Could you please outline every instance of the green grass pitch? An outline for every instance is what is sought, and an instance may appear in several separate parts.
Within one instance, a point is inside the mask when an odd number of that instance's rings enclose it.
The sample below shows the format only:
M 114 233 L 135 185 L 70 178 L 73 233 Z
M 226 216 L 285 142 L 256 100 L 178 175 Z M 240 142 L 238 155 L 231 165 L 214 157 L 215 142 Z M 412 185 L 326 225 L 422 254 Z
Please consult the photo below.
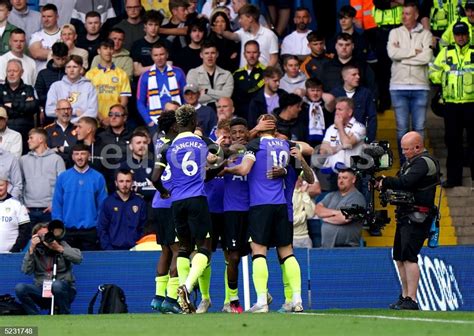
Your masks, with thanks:
M 0 336 L 6 335 L 1 332 L 5 326 L 38 327 L 38 336 L 79 336 L 111 335 L 115 336 L 174 335 L 240 335 L 267 335 L 271 336 L 282 335 L 329 335 L 333 336 L 346 335 L 376 336 L 397 335 L 458 336 L 463 335 L 470 336 L 474 335 L 474 313 L 466 312 L 415 312 L 382 310 L 376 309 L 358 310 L 327 310 L 309 311 L 302 314 L 281 314 L 273 312 L 268 314 L 245 314 L 239 315 L 219 313 L 212 313 L 200 315 L 125 314 L 117 315 L 82 315 L 60 316 L 20 316 L 2 317 L 0 321 Z

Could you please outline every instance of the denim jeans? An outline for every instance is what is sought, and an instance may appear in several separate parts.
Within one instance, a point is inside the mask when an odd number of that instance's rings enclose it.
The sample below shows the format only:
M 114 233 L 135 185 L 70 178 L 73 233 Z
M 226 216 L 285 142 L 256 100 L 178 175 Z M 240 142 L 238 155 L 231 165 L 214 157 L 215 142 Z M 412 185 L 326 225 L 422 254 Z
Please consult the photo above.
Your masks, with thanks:
M 22 305 L 28 315 L 36 315 L 40 313 L 39 308 L 46 309 L 50 308 L 51 303 L 51 299 L 42 297 L 42 287 L 31 284 L 18 283 L 15 288 L 16 296 Z M 53 282 L 52 290 L 55 300 L 55 306 L 58 309 L 57 314 L 70 314 L 70 307 L 76 295 L 76 290 L 66 281 L 57 280 Z
M 411 122 L 411 130 L 416 131 L 424 136 L 425 123 L 429 94 L 429 90 L 390 90 L 391 98 L 395 113 L 397 129 L 397 140 L 401 161 L 405 161 L 401 151 L 400 142 L 401 138 L 410 130 L 410 120 Z

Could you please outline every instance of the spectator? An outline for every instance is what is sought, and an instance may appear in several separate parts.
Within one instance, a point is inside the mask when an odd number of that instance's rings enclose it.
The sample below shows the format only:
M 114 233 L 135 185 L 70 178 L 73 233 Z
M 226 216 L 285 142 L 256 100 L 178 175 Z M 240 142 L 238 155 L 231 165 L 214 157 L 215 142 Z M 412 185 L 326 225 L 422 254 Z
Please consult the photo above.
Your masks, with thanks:
M 85 24 L 87 31 L 87 24 L 88 14 L 94 11 L 98 14 L 98 17 L 101 22 L 105 23 L 108 19 L 115 18 L 116 16 L 111 0 L 102 0 L 98 1 L 91 2 L 77 1 L 74 8 L 72 14 L 72 19 L 76 19 L 80 21 Z
M 41 8 L 41 13 L 42 29 L 34 33 L 29 42 L 29 52 L 32 58 L 36 60 L 36 70 L 38 72 L 46 68 L 47 62 L 50 55 L 53 44 L 60 40 L 61 31 L 58 25 L 58 14 L 57 7 L 53 4 L 47 4 Z
M 129 51 L 127 50 L 132 50 L 133 43 L 144 37 L 144 30 L 142 18 L 141 14 L 142 12 L 142 7 L 139 0 L 125 0 L 125 10 L 126 18 L 125 18 L 113 27 L 120 29 L 125 33 L 123 43 L 123 49 Z M 108 38 L 111 38 L 110 34 Z
M 302 98 L 296 94 L 290 93 L 284 93 L 279 100 L 279 107 L 274 110 L 273 114 L 276 118 L 276 124 L 278 132 L 287 136 L 289 141 L 304 141 L 306 133 L 307 125 L 301 115 L 300 116 L 302 102 Z
M 82 144 L 76 144 L 72 150 L 72 158 L 74 162 L 74 167 L 67 170 L 58 177 L 54 191 L 52 211 L 52 218 L 63 221 L 67 231 L 65 237 L 65 241 L 72 246 L 80 248 L 85 251 L 97 249 L 97 232 L 98 212 L 107 196 L 104 177 L 101 174 L 89 166 L 88 161 L 90 156 L 88 147 Z
M 88 116 L 96 119 L 98 107 L 96 90 L 89 80 L 80 75 L 83 68 L 83 62 L 82 58 L 76 55 L 70 55 L 65 65 L 65 71 L 66 75 L 59 81 L 53 83 L 48 91 L 45 112 L 48 117 L 54 117 L 55 113 L 56 102 L 60 99 L 68 99 L 73 109 L 72 118 L 71 122 L 76 123 L 80 117 Z
M 152 49 L 155 44 L 159 42 L 169 51 L 170 45 L 169 41 L 159 36 L 158 33 L 164 17 L 158 12 L 154 10 L 147 12 L 144 18 L 144 25 L 145 37 L 134 42 L 131 51 L 131 55 L 133 62 L 134 76 L 138 77 L 147 71 L 150 70 L 154 63 L 152 56 Z
M 71 24 L 65 24 L 61 29 L 61 41 L 68 46 L 68 55 L 76 55 L 81 57 L 83 61 L 83 68 L 86 70 L 89 66 L 89 55 L 88 50 L 81 48 L 77 47 L 76 44 L 77 39 L 77 35 L 75 27 Z
M 308 232 L 307 220 L 313 218 L 315 211 L 315 205 L 313 200 L 308 193 L 308 183 L 299 176 L 297 180 L 292 199 L 293 207 L 293 248 L 312 248 L 312 242 Z
M 342 74 L 344 85 L 334 88 L 331 92 L 332 95 L 336 97 L 347 97 L 352 99 L 354 103 L 354 116 L 357 121 L 365 125 L 367 133 L 367 142 L 370 143 L 374 141 L 376 137 L 377 127 L 376 102 L 371 91 L 365 87 L 360 86 L 360 70 L 354 65 L 350 64 L 343 67 Z
M 218 100 L 216 105 L 217 121 L 209 134 L 209 138 L 215 141 L 219 138 L 216 134 L 217 126 L 221 121 L 230 121 L 235 118 L 234 114 L 235 110 L 233 100 L 228 97 L 223 97 Z
M 263 71 L 264 88 L 258 92 L 250 102 L 248 113 L 248 124 L 250 129 L 257 125 L 257 120 L 260 115 L 272 113 L 275 108 L 279 107 L 279 100 L 281 96 L 285 91 L 279 88 L 280 81 L 283 74 L 278 67 L 268 67 Z
M 109 122 L 108 114 L 111 107 L 112 106 L 118 103 L 125 107 L 127 106 L 129 98 L 132 95 L 131 92 L 130 82 L 126 73 L 115 65 L 112 60 L 112 56 L 114 48 L 114 42 L 108 39 L 101 42 L 98 49 L 98 53 L 101 60 L 97 67 L 93 68 L 86 73 L 85 77 L 91 81 L 97 91 L 98 101 L 98 113 L 97 117 L 102 125 L 108 126 Z
M 53 83 L 61 80 L 65 74 L 65 64 L 68 58 L 68 53 L 69 51 L 67 45 L 61 42 L 56 42 L 52 47 L 52 53 L 51 60 L 48 61 L 45 69 L 41 70 L 38 74 L 35 84 L 35 88 L 38 98 L 40 106 L 44 108 L 46 103 L 47 98 L 47 94 L 52 84 Z
M 11 24 L 24 31 L 26 36 L 25 40 L 29 41 L 33 33 L 39 31 L 41 28 L 41 17 L 40 13 L 34 10 L 29 9 L 27 5 L 27 0 L 16 0 L 11 2 L 13 7 L 13 8 L 8 18 L 8 20 Z
M 328 168 L 335 172 L 338 166 L 351 167 L 350 157 L 354 155 L 360 155 L 362 150 L 363 145 L 366 134 L 366 129 L 361 123 L 357 122 L 353 116 L 354 104 L 351 98 L 344 97 L 336 99 L 336 108 L 334 120 L 334 124 L 329 127 L 326 132 L 319 153 L 328 155 L 324 167 Z
M 180 104 L 183 100 L 182 95 L 186 80 L 184 73 L 181 69 L 167 64 L 169 54 L 166 45 L 161 43 L 156 43 L 151 50 L 154 63 L 151 68 L 142 74 L 138 82 L 137 99 L 137 107 L 140 114 L 148 127 L 153 128 L 158 122 L 159 117 L 166 102 L 175 101 Z
M 39 105 L 35 95 L 34 88 L 30 85 L 24 84 L 21 78 L 23 72 L 21 60 L 12 59 L 7 62 L 7 75 L 5 84 L 0 84 L 0 106 L 3 106 L 7 111 L 9 122 L 9 127 L 17 131 L 22 135 L 23 145 L 23 153 L 26 153 L 27 145 L 27 138 L 29 130 L 34 127 L 34 118 L 39 115 Z
M 20 252 L 27 245 L 30 227 L 29 224 L 30 221 L 27 209 L 17 199 L 13 198 L 11 194 L 8 193 L 9 185 L 9 177 L 1 173 L 0 174 L 0 212 L 3 216 L 0 216 L 0 253 L 15 252 Z
M 233 1 L 223 0 L 224 1 L 216 0 L 206 0 L 203 5 L 201 9 L 201 14 L 206 17 L 209 18 L 217 11 L 227 12 L 229 15 L 228 17 L 229 19 L 233 19 L 237 17 L 237 15 L 235 11 L 234 13 L 233 6 L 231 3 Z
M 233 72 L 239 67 L 240 57 L 240 50 L 241 48 L 240 43 L 227 39 L 211 30 L 209 34 L 208 40 L 212 42 L 216 45 L 219 55 L 217 59 L 217 65 L 226 70 Z M 231 32 L 231 24 L 228 17 L 226 13 L 221 10 L 217 10 L 211 17 L 210 22 L 211 27 L 217 26 L 219 31 L 221 29 Z
M 130 81 L 133 79 L 133 62 L 130 56 L 130 52 L 126 49 L 123 43 L 126 35 L 124 31 L 119 28 L 113 28 L 109 33 L 108 38 L 114 42 L 112 57 L 112 61 L 115 65 L 117 67 L 123 70 L 127 75 Z M 96 55 L 93 60 L 91 65 L 91 69 L 92 69 L 98 66 L 101 60 L 100 55 Z
M 197 116 L 197 126 L 204 136 L 208 137 L 213 129 L 217 124 L 217 118 L 215 110 L 209 106 L 199 104 L 200 92 L 201 92 L 198 87 L 194 84 L 187 84 L 184 89 L 184 98 L 187 104 L 191 105 L 195 108 Z
M 196 85 L 200 91 L 199 103 L 206 105 L 212 104 L 214 106 L 218 99 L 222 97 L 228 97 L 232 95 L 234 85 L 232 75 L 229 71 L 223 69 L 216 65 L 216 61 L 218 56 L 218 52 L 216 46 L 210 42 L 202 43 L 200 55 L 202 59 L 202 65 L 189 71 L 186 78 L 187 83 Z
M 109 193 L 116 189 L 114 183 L 115 179 L 114 172 L 119 166 L 120 162 L 127 158 L 127 148 L 132 134 L 126 127 L 126 123 L 128 115 L 125 107 L 120 104 L 114 104 L 109 109 L 107 120 L 108 125 L 105 130 L 97 135 L 97 142 L 102 150 L 104 159 L 107 158 L 105 167 L 102 171 L 106 180 L 107 186 Z
M 224 31 L 221 27 L 216 26 L 212 28 L 217 34 L 222 35 L 226 38 L 236 41 L 241 41 L 243 47 L 248 40 L 255 40 L 259 43 L 260 49 L 260 62 L 266 66 L 275 66 L 278 62 L 278 37 L 270 30 L 260 25 L 259 21 L 260 11 L 256 6 L 248 4 L 239 9 L 239 21 L 242 27 L 235 32 Z M 240 67 L 244 66 L 244 51 L 241 47 Z
M 241 117 L 247 120 L 250 101 L 251 101 L 264 85 L 264 78 L 263 73 L 265 68 L 259 61 L 259 56 L 260 54 L 258 41 L 250 40 L 244 45 L 244 57 L 246 61 L 246 65 L 233 73 L 234 83 L 233 99 L 236 104 L 236 114 Z
M 28 143 L 30 151 L 20 159 L 20 164 L 23 180 L 23 203 L 28 209 L 31 225 L 33 226 L 41 222 L 47 222 L 51 221 L 51 207 L 54 187 L 58 175 L 65 170 L 65 165 L 63 159 L 47 146 L 47 132 L 41 128 L 33 128 L 28 135 Z
M 132 190 L 133 174 L 130 170 L 121 169 L 116 172 L 115 184 L 117 190 L 111 195 L 106 198 L 101 208 L 97 229 L 101 247 L 104 250 L 127 250 L 135 246 L 137 241 L 142 237 L 144 225 L 147 217 L 147 209 L 145 201 L 140 197 L 135 194 Z
M 346 33 L 340 33 L 336 38 L 336 56 L 325 64 L 322 69 L 320 78 L 323 82 L 325 91 L 329 92 L 336 87 L 343 85 L 342 75 L 341 77 L 342 68 L 346 65 L 353 64 L 359 68 L 362 85 L 370 89 L 376 95 L 377 90 L 376 85 L 374 72 L 365 60 L 361 60 L 353 55 L 354 45 L 352 36 Z
M 234 13 L 238 13 L 241 8 L 249 3 L 249 1 L 247 0 L 232 0 L 231 3 Z M 236 17 L 231 19 L 231 24 L 230 31 L 235 31 L 241 28 L 240 22 L 240 18 L 237 14 Z M 259 22 L 261 26 L 269 28 L 269 26 L 266 20 L 264 15 L 260 14 L 259 18 Z
M 400 140 L 410 129 L 410 123 L 413 130 L 424 136 L 425 121 L 428 104 L 429 93 L 428 64 L 432 61 L 433 53 L 431 47 L 432 35 L 428 30 L 424 30 L 422 25 L 417 22 L 418 16 L 418 7 L 414 4 L 404 4 L 402 19 L 403 25 L 390 31 L 387 47 L 388 55 L 392 61 L 392 67 L 390 85 L 390 93 L 395 113 L 397 128 L 397 140 L 401 163 L 405 162 L 405 158 L 401 151 Z
M 33 228 L 31 242 L 29 249 L 25 254 L 22 265 L 22 272 L 26 274 L 33 274 L 34 278 L 34 285 L 22 283 L 16 284 L 15 289 L 16 296 L 20 301 L 25 311 L 29 315 L 36 315 L 40 313 L 38 308 L 48 309 L 51 305 L 50 298 L 54 294 L 54 302 L 57 307 L 56 314 L 69 314 L 71 305 L 76 295 L 75 278 L 72 272 L 73 264 L 80 264 L 82 260 L 82 255 L 80 250 L 72 247 L 66 242 L 62 240 L 55 240 L 51 243 L 47 243 L 43 241 L 45 235 L 48 231 L 48 223 L 40 223 Z M 51 267 L 56 261 L 57 269 L 56 279 L 52 281 Z M 45 297 L 44 285 L 51 285 L 50 294 Z
M 17 27 L 10 23 L 8 19 L 12 9 L 12 6 L 9 0 L 0 0 L 0 30 L 4 30 L 0 38 L 0 56 L 4 54 L 10 50 L 9 43 L 10 36 L 12 31 L 17 28 Z
M 187 45 L 185 37 L 187 33 L 186 23 L 189 12 L 188 13 L 189 2 L 186 0 L 169 0 L 169 9 L 172 15 L 168 22 L 162 25 L 160 29 L 160 37 L 167 39 L 171 44 L 170 49 L 170 54 L 174 55 L 180 52 L 182 48 L 183 48 Z
M 303 61 L 307 57 L 312 53 L 308 45 L 307 35 L 312 32 L 309 28 L 311 21 L 311 15 L 308 8 L 302 7 L 296 8 L 293 21 L 297 29 L 291 33 L 284 38 L 281 47 L 281 56 L 292 55 L 297 56 L 299 60 Z
M 361 60 L 367 60 L 368 44 L 366 38 L 362 35 L 357 32 L 355 28 L 355 23 L 356 9 L 349 5 L 344 5 L 339 11 L 339 22 L 340 28 L 342 33 L 346 33 L 352 36 L 354 44 L 354 48 L 353 52 L 354 56 Z M 336 53 L 335 46 L 336 42 L 335 38 L 328 41 L 327 45 L 327 49 L 329 53 L 334 54 Z
M 5 151 L 9 152 L 19 159 L 22 154 L 22 137 L 20 133 L 16 131 L 11 129 L 7 126 L 8 124 L 8 115 L 6 109 L 0 106 L 0 148 Z
M 34 85 L 36 78 L 36 66 L 35 61 L 24 53 L 26 40 L 25 39 L 25 32 L 20 29 L 16 29 L 11 32 L 9 41 L 10 51 L 1 56 L 0 57 L 0 82 L 4 81 L 6 76 L 6 72 L 7 64 L 11 59 L 16 59 L 21 61 L 23 71 L 21 76 L 24 83 L 28 85 Z
M 364 196 L 355 188 L 356 178 L 355 173 L 349 169 L 339 171 L 337 179 L 338 190 L 329 193 L 316 205 L 315 212 L 318 217 L 322 220 L 321 234 L 322 238 L 321 247 L 325 248 L 344 247 L 356 247 L 360 246 L 360 242 L 362 229 L 362 221 L 347 219 L 342 213 L 340 209 L 345 208 L 349 208 L 355 205 L 361 206 L 365 208 L 366 204 Z
M 321 71 L 323 67 L 331 58 L 330 56 L 326 54 L 325 43 L 325 37 L 321 33 L 317 32 L 311 32 L 307 35 L 308 47 L 312 53 L 305 58 L 301 65 L 301 71 L 309 78 L 315 78 L 321 79 Z
M 19 160 L 12 154 L 0 148 L 0 176 L 4 176 L 9 182 L 7 186 L 7 192 L 13 197 L 19 200 L 21 199 L 23 185 L 19 163 Z
M 56 6 L 58 14 L 58 26 L 61 27 L 65 24 L 70 23 L 72 14 L 76 0 L 39 0 L 39 5 L 41 9 L 43 7 L 47 4 L 53 4 Z
M 103 174 L 104 172 L 104 163 L 105 161 L 102 155 L 103 146 L 99 141 L 101 140 L 96 137 L 98 125 L 96 118 L 86 117 L 81 117 L 76 124 L 76 128 L 75 129 L 78 143 L 83 144 L 89 147 L 89 153 L 88 160 L 90 166 L 99 172 Z
M 174 64 L 182 69 L 186 75 L 190 69 L 198 67 L 202 64 L 202 60 L 200 56 L 201 48 L 202 43 L 203 43 L 207 33 L 207 20 L 202 18 L 194 21 L 188 26 L 187 30 L 188 32 L 186 36 L 190 43 L 182 49 L 174 58 Z
M 306 94 L 302 108 L 301 116 L 304 120 L 303 124 L 308 125 L 306 132 L 305 141 L 313 147 L 320 145 L 325 135 L 327 128 L 334 123 L 334 97 L 324 92 L 322 82 L 316 78 L 310 78 L 305 82 Z
M 72 107 L 68 99 L 60 99 L 56 104 L 55 112 L 56 118 L 54 122 L 45 127 L 48 137 L 47 143 L 49 148 L 53 149 L 56 153 L 62 157 L 67 168 L 71 168 L 74 164 L 71 160 L 71 148 L 76 144 L 77 140 L 76 136 L 75 125 L 71 123 Z
M 88 57 L 87 64 L 85 62 L 83 67 L 87 70 L 93 59 L 97 54 L 97 48 L 101 41 L 100 36 L 100 31 L 103 22 L 106 21 L 101 20 L 101 16 L 98 12 L 94 11 L 89 11 L 85 16 L 85 26 L 86 34 L 80 34 L 75 45 L 79 48 L 85 49 L 88 53 Z M 104 0 L 108 2 L 110 0 Z M 100 4 L 97 5 L 100 6 Z M 104 7 L 101 8 L 104 9 Z
M 299 95 L 303 97 L 305 94 L 305 82 L 307 78 L 305 74 L 300 71 L 300 63 L 298 57 L 291 55 L 289 55 L 284 58 L 283 65 L 285 73 L 280 82 L 280 88 L 290 93 L 294 93 Z

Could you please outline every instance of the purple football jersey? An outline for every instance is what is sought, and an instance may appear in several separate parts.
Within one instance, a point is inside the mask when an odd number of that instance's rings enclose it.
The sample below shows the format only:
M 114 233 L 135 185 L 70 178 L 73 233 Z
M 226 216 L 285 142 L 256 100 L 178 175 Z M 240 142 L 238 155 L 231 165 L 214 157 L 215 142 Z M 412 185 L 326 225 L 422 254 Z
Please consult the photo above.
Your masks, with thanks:
M 162 162 L 162 155 L 166 155 L 165 154 L 171 143 L 171 140 L 163 137 L 164 138 L 158 138 L 155 143 L 156 163 L 162 165 L 161 160 Z M 155 192 L 155 194 L 152 203 L 152 208 L 170 208 L 172 203 L 173 195 L 167 199 L 162 199 L 159 192 Z M 161 180 L 163 185 L 166 189 L 171 190 L 172 186 L 171 179 L 171 172 L 169 164 L 167 164 L 165 169 L 161 176 Z
M 224 197 L 224 211 L 249 211 L 249 186 L 247 180 L 247 176 L 242 176 L 227 174 L 224 177 L 225 182 Z M 242 160 L 242 156 L 240 154 L 235 162 L 229 165 L 231 167 L 240 164 Z
M 205 183 L 205 191 L 207 196 L 209 208 L 209 213 L 223 213 L 224 191 L 224 177 L 216 177 L 211 180 Z

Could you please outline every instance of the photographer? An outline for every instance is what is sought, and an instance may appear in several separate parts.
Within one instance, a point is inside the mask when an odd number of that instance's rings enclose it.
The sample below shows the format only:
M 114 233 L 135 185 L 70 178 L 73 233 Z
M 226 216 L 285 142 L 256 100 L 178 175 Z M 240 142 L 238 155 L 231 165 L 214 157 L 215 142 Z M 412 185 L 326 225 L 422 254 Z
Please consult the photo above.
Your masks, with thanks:
M 382 191 L 393 190 L 393 193 L 400 192 L 409 192 L 413 194 L 414 202 L 397 200 L 397 202 L 389 202 L 397 205 L 396 215 L 397 223 L 394 241 L 393 258 L 396 262 L 402 284 L 402 293 L 396 303 L 390 305 L 390 309 L 418 310 L 419 308 L 416 298 L 417 288 L 420 275 L 417 256 L 423 246 L 424 240 L 428 237 L 431 224 L 436 213 L 434 203 L 436 187 L 439 182 L 439 162 L 430 156 L 424 148 L 422 136 L 416 132 L 408 132 L 401 138 L 401 148 L 406 161 L 402 166 L 397 177 L 384 177 L 375 183 L 375 188 Z
M 22 272 L 34 275 L 34 284 L 18 283 L 15 288 L 16 295 L 28 315 L 34 315 L 39 314 L 39 308 L 46 309 L 50 307 L 52 294 L 54 295 L 55 305 L 58 314 L 69 314 L 71 305 L 76 295 L 76 290 L 74 286 L 75 278 L 72 272 L 72 264 L 79 264 L 82 260 L 82 255 L 80 250 L 69 246 L 69 244 L 60 239 L 64 234 L 64 227 L 51 229 L 51 225 L 46 223 L 40 223 L 35 225 L 32 231 L 32 237 L 30 247 L 23 260 L 22 267 Z M 56 278 L 53 282 L 53 272 L 55 262 L 57 265 L 57 271 Z M 52 223 L 63 225 L 62 222 L 54 221 Z

